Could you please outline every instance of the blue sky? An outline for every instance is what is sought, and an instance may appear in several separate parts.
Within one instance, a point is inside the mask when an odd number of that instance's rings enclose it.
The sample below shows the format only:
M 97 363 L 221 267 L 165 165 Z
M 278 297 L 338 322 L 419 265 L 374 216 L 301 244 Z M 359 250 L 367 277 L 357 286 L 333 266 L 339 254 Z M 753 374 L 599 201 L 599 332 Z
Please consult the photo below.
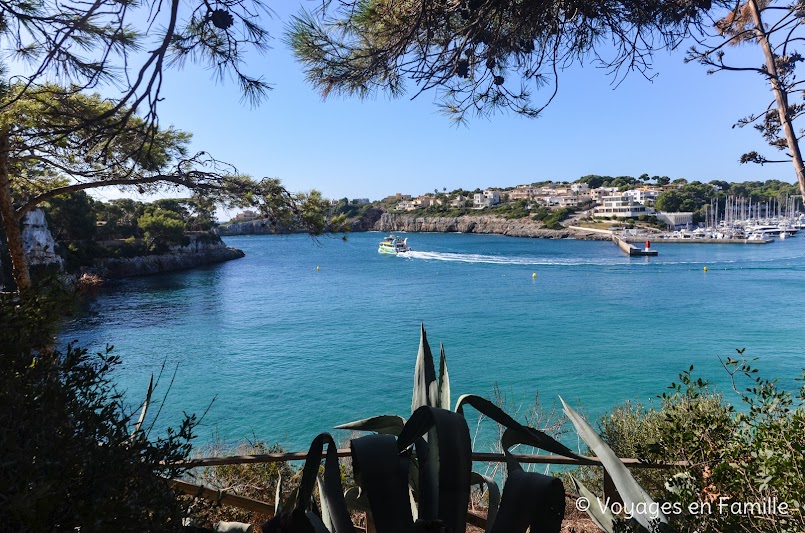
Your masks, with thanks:
M 273 48 L 264 55 L 252 53 L 247 58 L 249 73 L 260 73 L 276 87 L 257 109 L 241 103 L 237 86 L 232 82 L 216 83 L 207 70 L 191 66 L 167 75 L 160 122 L 194 133 L 192 149 L 207 151 L 253 177 L 278 177 L 290 191 L 320 190 L 327 198 L 358 197 L 377 199 L 398 192 L 418 195 L 439 188 L 506 186 L 551 179 L 571 181 L 587 174 L 616 175 L 667 175 L 673 179 L 741 181 L 772 178 L 795 181 L 791 165 L 739 165 L 738 158 L 747 150 L 766 150 L 762 137 L 755 130 L 731 128 L 739 117 L 762 110 L 772 98 L 767 84 L 756 75 L 735 73 L 706 74 L 704 66 L 683 63 L 684 49 L 657 54 L 653 83 L 633 72 L 616 89 L 606 72 L 591 65 L 575 66 L 561 73 L 559 95 L 538 119 L 527 119 L 511 114 L 471 120 L 469 127 L 456 127 L 437 111 L 432 93 L 425 93 L 412 101 L 406 97 L 391 101 L 382 94 L 371 100 L 332 98 L 324 102 L 304 80 L 304 72 L 280 39 L 289 15 L 297 10 L 296 2 L 273 2 L 276 17 L 267 25 L 274 36 Z M 735 49 L 754 66 L 763 62 L 758 48 Z

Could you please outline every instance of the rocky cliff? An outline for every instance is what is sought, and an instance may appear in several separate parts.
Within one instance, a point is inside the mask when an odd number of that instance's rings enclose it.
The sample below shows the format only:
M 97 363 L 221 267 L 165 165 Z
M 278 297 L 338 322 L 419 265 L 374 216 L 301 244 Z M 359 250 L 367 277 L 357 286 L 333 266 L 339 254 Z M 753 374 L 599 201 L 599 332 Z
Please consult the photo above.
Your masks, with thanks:
M 23 219 L 22 228 L 23 249 L 31 267 L 56 265 L 61 271 L 64 265 L 64 261 L 62 257 L 56 253 L 56 243 L 49 229 L 46 219 L 44 211 L 40 209 L 33 209 L 26 214 Z
M 222 225 L 216 229 L 217 233 L 221 235 L 250 235 L 279 234 L 298 233 L 306 231 L 299 229 L 280 228 L 274 225 L 266 219 L 257 219 L 253 220 Z M 366 214 L 360 218 L 351 220 L 350 225 L 350 231 L 372 231 L 383 213 L 382 209 L 373 208 L 367 210 Z
M 220 235 L 257 235 L 283 233 L 292 233 L 289 231 L 279 230 L 265 219 L 256 219 L 253 220 L 228 224 L 219 226 L 214 230 Z
M 518 237 L 527 237 L 557 239 L 572 238 L 590 240 L 600 240 L 609 238 L 591 232 L 581 231 L 568 228 L 557 230 L 546 229 L 541 223 L 527 218 L 517 219 L 505 219 L 486 215 L 454 217 L 438 217 L 428 218 L 414 217 L 398 214 L 384 213 L 374 225 L 373 230 L 385 232 L 451 232 L 489 234 L 497 234 Z
M 32 209 L 23 218 L 21 232 L 23 243 L 23 248 L 29 263 L 29 268 L 33 274 L 40 272 L 45 272 L 58 274 L 64 271 L 64 260 L 56 251 L 56 244 L 47 224 L 45 213 L 40 209 Z M 4 240 L 4 236 L 0 229 L 0 292 L 13 286 L 10 262 Z
M 106 279 L 111 279 L 147 275 L 186 269 L 240 258 L 246 255 L 240 250 L 228 247 L 218 238 L 211 239 L 207 236 L 191 235 L 189 245 L 173 247 L 170 252 L 164 254 L 132 257 L 128 258 L 107 258 L 98 260 L 90 267 L 82 267 L 81 274 L 90 274 Z
M 607 240 L 610 236 L 582 230 L 569 228 L 558 230 L 546 229 L 542 223 L 527 218 L 515 219 L 507 219 L 486 215 L 451 217 L 414 217 L 403 214 L 385 213 L 377 208 L 368 210 L 365 216 L 357 220 L 352 221 L 350 231 L 415 232 L 426 232 L 496 234 L 519 237 L 558 239 L 571 238 L 587 240 Z M 221 226 L 218 230 L 221 235 L 235 235 L 289 233 L 288 231 L 279 231 L 264 220 L 260 219 Z

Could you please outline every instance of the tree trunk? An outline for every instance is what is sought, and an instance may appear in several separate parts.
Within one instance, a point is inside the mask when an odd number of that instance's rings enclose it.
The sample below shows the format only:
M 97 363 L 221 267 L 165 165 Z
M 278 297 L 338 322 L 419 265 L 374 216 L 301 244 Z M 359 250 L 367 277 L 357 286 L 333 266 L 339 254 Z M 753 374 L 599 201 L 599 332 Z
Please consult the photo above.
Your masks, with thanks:
M 761 13 L 756 0 L 748 0 L 747 4 L 751 11 L 755 27 L 754 32 L 764 54 L 766 66 L 769 78 L 776 101 L 778 114 L 792 159 L 803 200 L 805 203 L 805 167 L 795 131 L 789 114 L 788 91 L 781 85 L 775 61 L 775 57 L 766 32 L 762 22 Z
M 29 291 L 31 284 L 27 260 L 25 256 L 20 225 L 20 221 L 15 212 L 12 201 L 8 162 L 9 156 L 9 131 L 6 127 L 0 130 L 0 214 L 12 265 L 12 273 L 18 292 L 23 293 Z

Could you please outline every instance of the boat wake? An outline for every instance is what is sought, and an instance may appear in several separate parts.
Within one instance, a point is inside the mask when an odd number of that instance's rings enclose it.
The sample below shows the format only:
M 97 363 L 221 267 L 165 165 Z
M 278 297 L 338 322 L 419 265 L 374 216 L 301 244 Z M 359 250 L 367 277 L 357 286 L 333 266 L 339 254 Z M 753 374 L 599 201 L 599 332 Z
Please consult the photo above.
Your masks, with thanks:
M 614 264 L 614 262 L 603 260 L 586 260 L 579 258 L 548 258 L 526 257 L 499 256 L 479 254 L 470 254 L 441 252 L 409 251 L 398 255 L 401 257 L 412 259 L 467 263 L 477 263 L 507 265 L 603 265 Z
M 736 269 L 749 269 L 753 268 L 768 269 L 774 264 L 781 264 L 780 268 L 790 269 L 792 267 L 790 258 L 754 258 L 750 260 L 720 259 L 686 261 L 652 258 L 653 261 L 637 260 L 616 256 L 600 258 L 565 257 L 502 256 L 479 254 L 419 251 L 410 251 L 398 254 L 402 258 L 418 260 L 500 265 L 541 266 L 603 266 L 614 267 L 627 266 L 631 268 L 666 266 L 664 267 L 688 267 L 697 269 L 703 266 L 718 267 L 729 270 Z

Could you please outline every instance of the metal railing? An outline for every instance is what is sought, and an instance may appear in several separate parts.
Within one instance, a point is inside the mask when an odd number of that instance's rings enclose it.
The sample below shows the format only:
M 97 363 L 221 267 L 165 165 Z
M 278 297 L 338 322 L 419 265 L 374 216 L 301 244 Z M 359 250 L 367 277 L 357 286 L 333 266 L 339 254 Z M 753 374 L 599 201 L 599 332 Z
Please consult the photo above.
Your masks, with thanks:
M 261 501 L 219 490 L 194 484 L 181 480 L 170 480 L 174 487 L 194 497 L 201 497 L 224 505 L 228 505 L 272 517 L 274 513 L 274 503 Z M 190 468 L 208 467 L 230 465 L 302 461 L 307 458 L 307 452 L 286 452 L 262 454 L 190 459 L 176 464 Z M 528 464 L 546 464 L 602 467 L 601 461 L 593 456 L 582 459 L 570 458 L 559 455 L 511 454 L 518 462 Z M 690 466 L 686 461 L 667 463 L 647 463 L 634 458 L 622 458 L 621 460 L 627 468 L 669 469 Z M 611 502 L 623 502 L 608 472 L 604 469 L 603 474 L 604 496 Z M 472 462 L 505 462 L 505 456 L 501 453 L 472 452 Z M 486 517 L 472 511 L 468 511 L 468 523 L 482 528 L 486 526 Z M 341 448 L 336 451 L 339 458 L 351 457 L 351 449 Z M 357 531 L 373 531 L 371 524 L 365 529 L 355 527 Z

